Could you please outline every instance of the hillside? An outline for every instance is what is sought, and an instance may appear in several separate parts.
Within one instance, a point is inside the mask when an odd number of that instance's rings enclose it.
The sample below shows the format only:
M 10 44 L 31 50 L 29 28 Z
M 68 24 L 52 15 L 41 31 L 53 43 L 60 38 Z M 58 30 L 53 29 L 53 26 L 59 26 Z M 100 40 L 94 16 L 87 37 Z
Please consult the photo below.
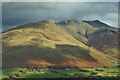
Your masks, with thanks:
M 108 54 L 113 57 L 118 58 L 119 57 L 118 54 L 120 54 L 118 51 L 118 46 L 119 48 L 118 41 L 119 40 L 120 40 L 118 36 L 120 35 L 120 33 L 119 33 L 117 28 L 110 26 L 98 20 L 93 20 L 95 21 L 82 21 L 85 22 L 94 27 L 99 28 L 98 30 L 93 33 L 88 35 L 89 45 L 90 46 L 96 48 L 96 49 L 101 51 L 107 54 Z
M 56 24 L 60 26 L 63 30 L 71 35 L 76 39 L 81 42 L 87 45 L 89 42 L 87 38 L 88 38 L 88 34 L 90 34 L 96 31 L 97 30 L 99 29 L 94 27 L 93 27 L 90 25 L 84 22 L 78 20 L 72 19 L 74 20 L 68 20 L 57 22 Z
M 98 50 L 110 55 L 111 56 L 118 58 L 118 32 L 117 32 L 113 30 L 105 29 L 101 29 L 103 30 L 100 30 L 96 32 L 95 32 L 92 34 L 88 35 L 89 37 L 88 36 L 89 42 L 89 46 L 91 46 L 97 49 Z
M 118 34 L 118 29 L 110 26 L 98 20 L 92 21 L 82 21 L 84 22 L 77 20 L 73 19 L 75 20 L 67 20 L 58 22 L 57 25 L 60 25 L 67 33 L 71 34 L 74 38 L 88 46 L 94 47 L 94 48 L 103 52 L 106 54 L 107 54 L 113 57 L 118 58 L 118 37 L 119 39 Z
M 98 31 L 98 28 L 95 28 L 84 22 L 83 22 L 76 20 L 72 20 L 62 21 L 55 23 L 51 21 L 47 20 L 44 21 L 31 23 L 19 26 L 10 30 L 3 32 L 2 36 L 3 50 L 3 68 L 14 67 L 16 67 L 24 65 L 37 66 L 41 65 L 45 66 L 52 65 L 56 66 L 60 65 L 65 66 L 70 66 L 87 67 L 91 66 L 96 67 L 100 66 L 99 67 L 104 65 L 109 66 L 109 65 L 105 63 L 108 62 L 116 60 L 117 59 L 112 58 L 109 56 L 97 50 L 87 46 L 89 43 L 88 36 L 96 31 Z

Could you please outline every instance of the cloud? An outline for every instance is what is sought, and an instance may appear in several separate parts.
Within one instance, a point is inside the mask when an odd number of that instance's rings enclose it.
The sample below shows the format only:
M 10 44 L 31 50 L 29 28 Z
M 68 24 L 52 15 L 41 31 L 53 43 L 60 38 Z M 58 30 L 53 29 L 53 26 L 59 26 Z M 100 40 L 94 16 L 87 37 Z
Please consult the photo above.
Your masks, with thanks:
M 117 26 L 117 16 L 118 4 L 113 2 L 109 3 L 109 2 L 76 2 L 3 2 L 2 13 L 3 14 L 2 18 L 3 24 L 3 29 L 5 25 L 6 26 L 12 26 L 10 27 L 17 25 L 24 24 L 26 23 L 39 21 L 44 20 L 60 21 L 61 20 L 71 19 L 88 20 L 95 20 L 97 19 L 105 22 L 113 26 Z

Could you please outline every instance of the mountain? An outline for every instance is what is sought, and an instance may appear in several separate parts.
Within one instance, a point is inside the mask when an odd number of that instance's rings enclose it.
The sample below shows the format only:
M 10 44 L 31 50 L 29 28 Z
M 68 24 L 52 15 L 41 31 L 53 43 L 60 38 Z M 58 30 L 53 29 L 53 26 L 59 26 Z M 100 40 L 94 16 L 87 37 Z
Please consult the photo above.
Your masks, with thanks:
M 95 21 L 82 21 L 87 23 L 94 27 L 98 28 L 103 27 L 107 28 L 108 27 L 112 27 L 98 20 L 93 20 Z
M 104 65 L 108 66 L 110 65 L 106 64 L 108 62 L 116 60 L 116 59 L 93 48 L 87 45 L 93 45 L 92 43 L 88 43 L 92 41 L 95 42 L 93 39 L 97 36 L 99 30 L 101 30 L 101 29 L 94 27 L 84 22 L 77 20 L 68 20 L 62 21 L 55 23 L 51 21 L 47 20 L 44 21 L 36 22 L 35 22 L 22 25 L 12 29 L 6 31 L 2 33 L 2 42 L 3 46 L 2 50 L 3 54 L 3 68 L 16 67 L 25 65 L 36 66 L 41 66 L 39 65 L 46 66 L 50 65 L 57 66 L 59 65 L 64 66 L 70 66 L 87 67 L 91 67 L 89 66 L 95 67 L 99 67 Z

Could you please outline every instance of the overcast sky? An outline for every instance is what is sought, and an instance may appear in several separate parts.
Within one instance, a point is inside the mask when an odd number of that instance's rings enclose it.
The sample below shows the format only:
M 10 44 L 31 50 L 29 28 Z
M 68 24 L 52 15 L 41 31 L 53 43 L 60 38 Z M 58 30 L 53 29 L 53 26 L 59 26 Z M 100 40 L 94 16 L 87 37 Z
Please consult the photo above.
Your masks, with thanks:
M 99 20 L 108 24 L 112 26 L 118 27 L 118 3 L 116 2 L 3 2 L 2 7 L 2 14 L 3 28 L 6 27 L 11 27 L 27 23 L 32 22 L 40 21 L 44 20 L 48 20 L 57 21 L 73 19 L 77 19 L 82 21 L 83 20 Z

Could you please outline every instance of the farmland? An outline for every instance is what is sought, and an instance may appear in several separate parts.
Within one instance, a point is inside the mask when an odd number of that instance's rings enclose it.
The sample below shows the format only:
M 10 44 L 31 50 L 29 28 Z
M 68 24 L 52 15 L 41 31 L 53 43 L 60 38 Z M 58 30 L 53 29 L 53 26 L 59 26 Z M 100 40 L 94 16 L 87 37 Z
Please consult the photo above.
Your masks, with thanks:
M 93 67 L 89 68 L 91 67 L 86 68 L 72 67 L 56 66 L 50 66 L 46 67 L 21 67 L 17 68 L 3 69 L 3 74 L 2 76 L 3 80 L 5 79 L 3 78 L 87 78 L 85 77 L 90 78 L 98 78 L 107 77 L 111 77 L 118 78 L 119 76 L 119 68 L 112 67 L 112 68 L 107 67 L 95 68 Z

